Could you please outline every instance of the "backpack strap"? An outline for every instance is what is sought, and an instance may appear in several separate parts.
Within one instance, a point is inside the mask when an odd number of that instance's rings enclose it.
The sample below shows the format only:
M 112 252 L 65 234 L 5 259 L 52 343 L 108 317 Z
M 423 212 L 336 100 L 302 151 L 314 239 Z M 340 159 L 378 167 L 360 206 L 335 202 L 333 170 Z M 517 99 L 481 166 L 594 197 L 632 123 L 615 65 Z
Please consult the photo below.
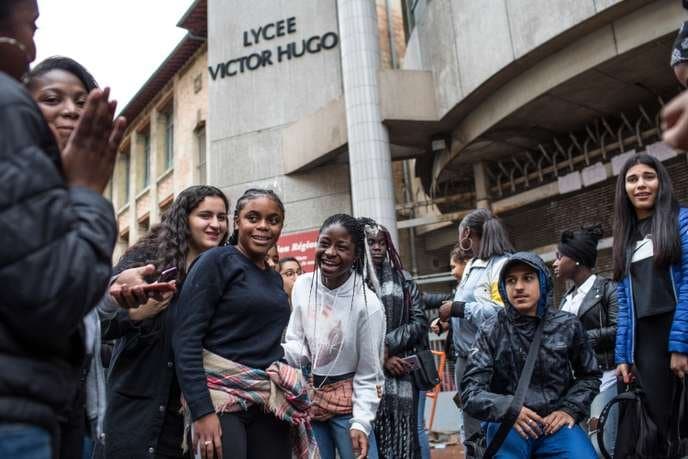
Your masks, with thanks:
M 497 452 L 506 438 L 509 432 L 516 421 L 524 402 L 525 396 L 531 380 L 538 352 L 541 344 L 545 319 L 541 318 L 530 346 L 526 361 L 519 378 L 519 382 L 510 406 L 509 412 L 516 412 L 517 416 L 512 419 L 504 419 L 501 424 L 494 438 L 487 448 L 483 457 L 486 459 L 491 459 Z

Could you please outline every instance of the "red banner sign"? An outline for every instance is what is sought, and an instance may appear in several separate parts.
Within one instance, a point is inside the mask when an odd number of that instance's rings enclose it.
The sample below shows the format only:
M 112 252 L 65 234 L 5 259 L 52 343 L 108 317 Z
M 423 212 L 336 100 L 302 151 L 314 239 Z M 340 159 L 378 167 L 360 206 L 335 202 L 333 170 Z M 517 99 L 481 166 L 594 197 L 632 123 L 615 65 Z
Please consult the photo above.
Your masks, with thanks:
M 315 250 L 319 233 L 317 229 L 286 234 L 282 234 L 277 243 L 280 259 L 288 257 L 293 257 L 297 259 L 301 265 L 304 272 L 310 272 L 314 271 L 315 261 Z

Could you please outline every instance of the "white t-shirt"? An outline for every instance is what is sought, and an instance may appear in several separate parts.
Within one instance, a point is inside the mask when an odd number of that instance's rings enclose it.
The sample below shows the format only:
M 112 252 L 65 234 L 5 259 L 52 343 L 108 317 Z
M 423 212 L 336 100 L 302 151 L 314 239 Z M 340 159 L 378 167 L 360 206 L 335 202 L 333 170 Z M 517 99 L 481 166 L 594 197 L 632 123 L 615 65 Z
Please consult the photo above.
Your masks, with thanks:
M 562 306 L 562 310 L 566 311 L 578 316 L 578 312 L 582 303 L 584 298 L 592 287 L 597 276 L 595 274 L 591 274 L 586 280 L 578 289 L 566 296 L 564 305 Z
M 577 316 L 583 301 L 585 297 L 592 287 L 597 277 L 595 274 L 592 274 L 578 289 L 566 296 L 564 305 L 562 306 L 562 310 L 569 312 Z M 616 382 L 616 377 L 615 370 L 609 370 L 602 373 L 600 392 L 614 386 Z

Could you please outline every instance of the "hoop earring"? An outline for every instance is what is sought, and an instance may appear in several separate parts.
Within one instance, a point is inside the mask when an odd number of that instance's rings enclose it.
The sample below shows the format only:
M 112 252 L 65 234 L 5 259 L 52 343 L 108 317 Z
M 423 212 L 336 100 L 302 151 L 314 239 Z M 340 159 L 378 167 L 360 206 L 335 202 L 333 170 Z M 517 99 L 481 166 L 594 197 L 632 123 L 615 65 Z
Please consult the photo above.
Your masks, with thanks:
M 469 252 L 471 249 L 471 241 L 470 236 L 458 240 L 460 249 L 464 252 Z M 468 240 L 468 247 L 464 247 L 464 241 L 465 241 Z
M 22 53 L 26 54 L 26 48 L 24 44 L 13 38 L 9 37 L 3 37 L 5 36 L 1 37 L 0 38 L 0 43 L 4 44 L 8 44 L 17 47 Z

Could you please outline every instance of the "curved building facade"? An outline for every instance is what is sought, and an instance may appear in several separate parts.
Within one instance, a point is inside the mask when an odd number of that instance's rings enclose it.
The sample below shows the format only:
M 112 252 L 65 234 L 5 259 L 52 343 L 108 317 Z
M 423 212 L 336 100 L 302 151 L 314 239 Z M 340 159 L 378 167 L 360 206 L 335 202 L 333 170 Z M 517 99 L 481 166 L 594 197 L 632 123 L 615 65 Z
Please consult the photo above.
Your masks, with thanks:
M 232 1 L 208 0 L 209 91 L 209 181 L 224 188 L 233 200 L 249 186 L 268 186 L 280 192 L 287 205 L 286 233 L 313 230 L 332 212 L 367 214 L 397 227 L 401 251 L 409 268 L 425 283 L 447 282 L 447 253 L 456 239 L 456 222 L 474 207 L 489 207 L 504 219 L 518 248 L 535 250 L 551 261 L 560 230 L 599 220 L 611 235 L 612 185 L 620 164 L 630 154 L 645 150 L 667 161 L 681 198 L 686 197 L 685 155 L 660 145 L 657 112 L 680 88 L 669 66 L 671 43 L 686 14 L 677 0 L 364 0 Z M 607 270 L 609 238 L 602 241 L 601 271 Z

